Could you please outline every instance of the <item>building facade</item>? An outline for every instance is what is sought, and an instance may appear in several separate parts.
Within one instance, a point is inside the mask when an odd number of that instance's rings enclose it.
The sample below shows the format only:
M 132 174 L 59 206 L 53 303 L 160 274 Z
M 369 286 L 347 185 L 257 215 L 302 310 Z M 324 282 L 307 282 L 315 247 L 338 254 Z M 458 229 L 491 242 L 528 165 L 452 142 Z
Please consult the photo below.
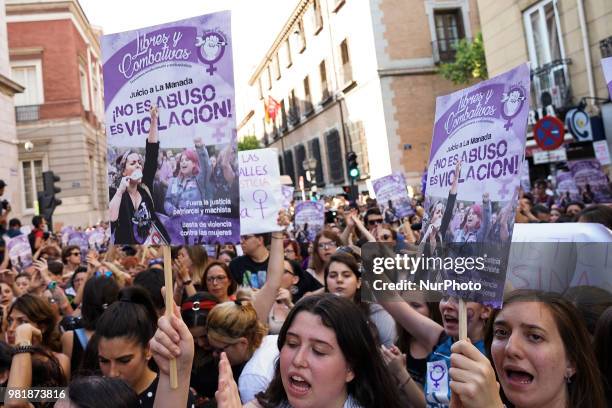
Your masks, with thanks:
M 438 75 L 438 63 L 454 59 L 453 45 L 461 38 L 471 38 L 477 34 L 479 23 L 475 0 L 372 0 L 366 1 L 344 0 L 300 0 L 250 78 L 250 110 L 240 125 L 239 136 L 255 135 L 267 146 L 279 148 L 282 169 L 296 182 L 309 166 L 313 172 L 313 184 L 326 193 L 341 192 L 341 186 L 349 184 L 345 158 L 347 152 L 353 151 L 357 154 L 360 171 L 359 183 L 397 171 L 404 171 L 409 183 L 417 186 L 428 160 L 435 108 L 435 97 L 458 89 Z M 266 107 L 270 105 L 270 97 L 280 104 L 276 120 L 267 120 Z
M 532 138 L 532 127 L 538 119 L 548 114 L 565 121 L 568 111 L 579 107 L 590 115 L 594 141 L 607 139 L 608 146 L 612 149 L 612 108 L 601 66 L 601 59 L 612 55 L 612 2 L 607 1 L 560 0 L 478 0 L 488 70 L 492 77 L 529 60 L 532 72 L 530 129 L 526 155 L 529 161 L 532 180 L 553 174 L 558 167 L 564 167 L 566 161 L 594 157 L 592 142 L 580 142 L 569 128 L 561 154 L 543 164 L 533 156 L 539 150 Z
M 12 78 L 25 87 L 25 91 L 15 97 L 15 115 L 19 142 L 18 161 L 18 174 L 22 181 L 21 198 L 21 211 L 25 216 L 35 214 L 37 194 L 42 188 L 42 171 L 51 170 L 62 178 L 58 184 L 62 191 L 58 195 L 63 203 L 54 212 L 54 223 L 81 226 L 91 225 L 104 217 L 107 200 L 106 183 L 106 141 L 103 123 L 103 99 L 101 54 L 97 31 L 89 23 L 77 0 L 52 1 L 6 0 L 6 15 Z M 23 146 L 27 140 L 34 146 L 27 151 Z
M 19 164 L 17 158 L 18 143 L 17 139 L 14 108 L 14 95 L 23 92 L 24 88 L 13 80 L 11 76 L 11 69 L 9 61 L 8 43 L 4 4 L 4 0 L 0 0 L 0 149 L 2 160 L 0 160 L 0 179 L 6 182 L 7 186 L 2 198 L 7 200 L 11 203 L 12 211 L 11 217 L 19 217 L 21 205 L 19 191 L 21 191 L 21 183 L 18 174 L 18 170 Z

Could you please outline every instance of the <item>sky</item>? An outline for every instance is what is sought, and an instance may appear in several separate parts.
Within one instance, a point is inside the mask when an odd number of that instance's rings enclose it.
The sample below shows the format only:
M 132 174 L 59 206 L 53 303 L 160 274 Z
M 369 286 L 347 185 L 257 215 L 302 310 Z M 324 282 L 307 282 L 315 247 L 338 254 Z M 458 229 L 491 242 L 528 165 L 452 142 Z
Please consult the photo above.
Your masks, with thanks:
M 91 24 L 102 28 L 105 35 L 174 21 L 223 10 L 232 10 L 232 35 L 234 39 L 234 62 L 237 110 L 237 122 L 241 121 L 246 111 L 245 96 L 250 75 L 261 60 L 293 10 L 298 0 L 172 0 L 166 1 L 150 0 L 78 0 L 82 8 Z

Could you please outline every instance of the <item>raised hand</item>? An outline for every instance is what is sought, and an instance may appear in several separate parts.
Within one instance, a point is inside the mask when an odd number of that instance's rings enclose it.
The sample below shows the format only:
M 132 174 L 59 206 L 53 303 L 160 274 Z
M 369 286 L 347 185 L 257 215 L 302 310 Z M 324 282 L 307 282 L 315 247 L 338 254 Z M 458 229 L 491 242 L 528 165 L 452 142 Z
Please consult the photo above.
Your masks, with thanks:
M 474 408 L 486 407 L 499 408 L 504 407 L 499 396 L 499 385 L 496 380 L 495 372 L 487 357 L 478 350 L 472 343 L 467 340 L 460 340 L 451 346 L 451 366 L 449 373 L 451 379 L 450 386 L 453 397 L 451 406 L 455 407 Z
M 148 142 L 151 143 L 157 143 L 158 141 L 158 109 L 156 105 L 152 105 L 150 109 L 150 113 L 151 123 L 148 138 Z
M 196 148 L 203 147 L 204 145 L 201 137 L 197 136 L 199 137 L 194 137 L 193 141 Z
M 231 366 L 225 353 L 222 353 L 219 365 L 218 389 L 215 393 L 215 400 L 216 398 L 218 408 L 242 408 L 240 397 L 236 383 L 234 380 Z

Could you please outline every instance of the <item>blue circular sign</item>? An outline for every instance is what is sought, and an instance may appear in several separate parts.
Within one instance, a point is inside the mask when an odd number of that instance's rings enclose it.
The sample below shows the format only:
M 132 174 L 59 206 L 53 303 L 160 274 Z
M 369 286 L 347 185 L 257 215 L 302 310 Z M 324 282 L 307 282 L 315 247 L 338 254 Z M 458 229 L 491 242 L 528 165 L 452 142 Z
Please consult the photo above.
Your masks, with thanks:
M 533 130 L 534 134 L 534 139 L 539 147 L 544 150 L 553 150 L 559 148 L 563 143 L 565 131 L 563 122 L 557 118 L 552 116 L 545 116 L 536 123 Z

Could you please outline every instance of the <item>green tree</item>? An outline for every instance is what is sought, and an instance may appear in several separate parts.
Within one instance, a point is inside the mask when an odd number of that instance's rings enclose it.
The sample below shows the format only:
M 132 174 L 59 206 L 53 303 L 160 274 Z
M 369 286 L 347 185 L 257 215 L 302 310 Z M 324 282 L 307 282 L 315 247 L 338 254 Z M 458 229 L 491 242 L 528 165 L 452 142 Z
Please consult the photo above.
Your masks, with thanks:
M 252 135 L 248 136 L 245 136 L 242 140 L 238 142 L 238 151 L 252 150 L 261 148 L 260 143 L 256 136 Z
M 455 62 L 441 64 L 439 73 L 445 78 L 456 84 L 467 84 L 473 79 L 483 80 L 488 78 L 488 75 L 485 56 L 482 33 L 478 33 L 475 39 L 470 43 L 465 39 L 460 40 L 456 48 Z

